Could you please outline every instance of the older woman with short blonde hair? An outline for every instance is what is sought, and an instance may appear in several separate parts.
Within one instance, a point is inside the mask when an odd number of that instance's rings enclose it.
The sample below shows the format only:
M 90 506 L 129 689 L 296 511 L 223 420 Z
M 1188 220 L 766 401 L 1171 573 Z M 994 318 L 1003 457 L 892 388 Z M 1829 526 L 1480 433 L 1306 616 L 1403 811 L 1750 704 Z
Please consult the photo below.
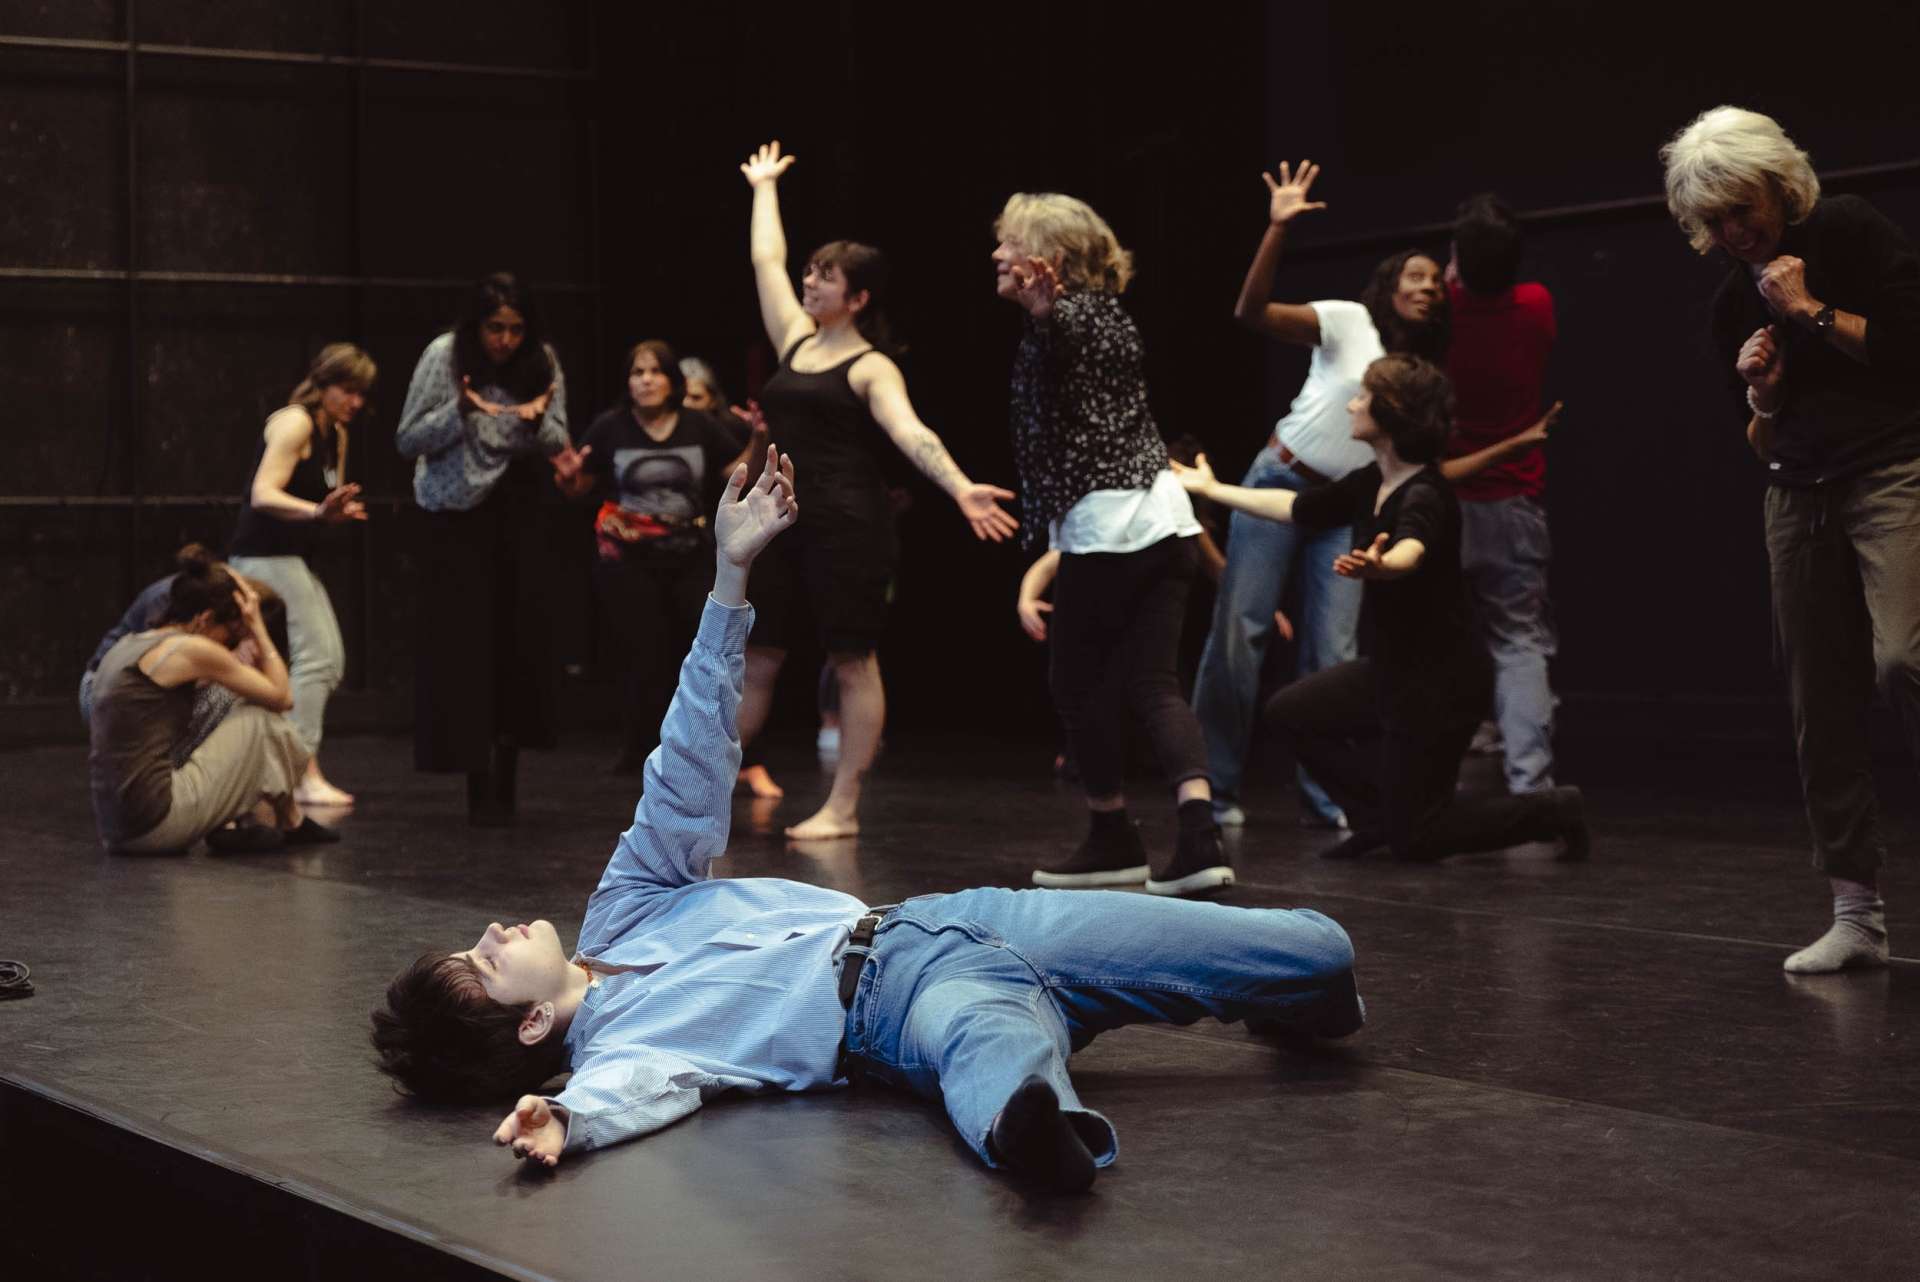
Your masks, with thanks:
M 1777 636 L 1788 673 L 1800 766 L 1818 868 L 1830 876 L 1835 923 L 1817 942 L 1785 959 L 1788 972 L 1813 973 L 1887 964 L 1888 941 L 1876 874 L 1884 857 L 1866 728 L 1875 679 L 1902 717 L 1912 749 L 1920 759 L 1920 379 L 1914 378 L 1914 352 L 1920 348 L 1920 257 L 1902 230 L 1858 196 L 1824 196 L 1808 156 L 1770 116 L 1725 105 L 1702 113 L 1662 148 L 1669 208 L 1697 251 L 1721 251 L 1732 261 L 1712 306 L 1712 332 L 1732 405 L 1742 414 L 1748 441 L 1767 469 L 1766 528 Z
M 1144 882 L 1151 893 L 1185 896 L 1233 882 L 1213 819 L 1205 749 L 1196 718 L 1181 694 L 1176 665 L 1187 595 L 1198 566 L 1199 527 L 1148 405 L 1140 334 L 1117 299 L 1132 277 L 1132 260 L 1104 219 L 1082 201 L 1053 192 L 1010 197 L 995 225 L 997 292 L 1028 314 L 1012 375 L 1011 424 L 1031 545 L 1044 533 L 1057 566 L 1052 611 L 1051 684 L 1074 758 L 1081 768 L 1090 814 L 1088 835 L 1070 856 L 1034 870 L 1033 882 L 1044 887 L 1095 887 Z M 1129 710 L 1145 727 L 1175 792 L 1181 830 L 1172 854 L 1152 866 L 1126 808 L 1122 771 Z

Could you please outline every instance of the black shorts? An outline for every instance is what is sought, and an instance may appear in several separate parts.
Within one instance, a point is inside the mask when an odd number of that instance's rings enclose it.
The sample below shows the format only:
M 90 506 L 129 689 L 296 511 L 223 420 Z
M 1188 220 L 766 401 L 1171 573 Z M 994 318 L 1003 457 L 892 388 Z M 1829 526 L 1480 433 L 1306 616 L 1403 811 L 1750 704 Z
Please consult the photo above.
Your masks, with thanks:
M 748 643 L 789 650 L 802 636 L 808 614 L 823 648 L 830 654 L 860 655 L 876 650 L 885 630 L 898 544 L 891 518 L 885 511 L 852 515 L 823 505 L 806 508 L 795 526 L 778 537 L 755 562 L 750 574 L 747 596 L 757 615 Z

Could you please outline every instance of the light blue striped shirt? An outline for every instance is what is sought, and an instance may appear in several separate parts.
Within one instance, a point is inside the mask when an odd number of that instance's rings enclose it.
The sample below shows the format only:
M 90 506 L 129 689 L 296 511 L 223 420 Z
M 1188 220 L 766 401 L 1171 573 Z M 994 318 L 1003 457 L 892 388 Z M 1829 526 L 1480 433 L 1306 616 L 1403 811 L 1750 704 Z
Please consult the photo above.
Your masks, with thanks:
M 575 1074 L 553 1100 L 569 1111 L 567 1150 L 595 1149 L 662 1128 L 725 1089 L 798 1091 L 832 1085 L 845 1021 L 833 967 L 865 905 L 834 890 L 773 878 L 712 879 L 710 862 L 725 851 L 741 750 L 736 733 L 751 607 L 727 607 L 709 597 L 656 748 L 645 764 L 643 795 L 588 906 L 577 954 L 602 976 L 587 992 L 565 1036 Z

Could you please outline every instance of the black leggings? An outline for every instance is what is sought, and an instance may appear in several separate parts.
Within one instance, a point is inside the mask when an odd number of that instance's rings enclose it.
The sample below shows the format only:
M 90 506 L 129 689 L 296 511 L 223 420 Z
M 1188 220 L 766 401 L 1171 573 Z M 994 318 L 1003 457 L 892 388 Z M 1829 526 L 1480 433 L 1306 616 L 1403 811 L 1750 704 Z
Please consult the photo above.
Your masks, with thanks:
M 1456 798 L 1459 766 L 1491 696 L 1491 666 L 1478 654 L 1423 672 L 1417 682 L 1393 689 L 1370 658 L 1350 661 L 1300 679 L 1277 692 L 1266 705 L 1267 721 L 1288 740 L 1300 763 L 1348 815 L 1356 833 L 1373 835 L 1402 858 L 1432 859 L 1455 853 L 1501 848 L 1560 835 L 1565 820 L 1547 793 L 1466 799 Z
M 682 556 L 652 555 L 637 549 L 621 560 L 596 562 L 595 579 L 618 652 L 616 666 L 620 674 L 625 745 L 630 753 L 645 754 L 657 741 L 659 729 L 677 683 L 678 670 L 697 629 L 712 574 L 711 555 L 700 552 Z
M 1179 644 L 1190 586 L 1198 567 L 1197 537 L 1170 537 L 1147 548 L 1127 553 L 1063 554 L 1054 586 L 1050 674 L 1052 691 L 1089 798 L 1107 798 L 1123 792 L 1128 711 L 1146 728 L 1163 771 L 1175 785 L 1207 775 L 1205 748 L 1197 720 L 1181 692 L 1177 668 Z

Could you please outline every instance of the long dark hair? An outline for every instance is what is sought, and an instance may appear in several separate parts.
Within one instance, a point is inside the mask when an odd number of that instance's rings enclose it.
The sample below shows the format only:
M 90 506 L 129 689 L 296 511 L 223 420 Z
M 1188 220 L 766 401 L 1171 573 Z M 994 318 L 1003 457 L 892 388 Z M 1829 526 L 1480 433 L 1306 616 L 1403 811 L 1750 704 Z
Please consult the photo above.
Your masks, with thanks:
M 538 304 L 530 287 L 510 273 L 498 272 L 481 279 L 475 286 L 453 331 L 455 363 L 459 374 L 471 380 L 475 388 L 496 383 L 524 402 L 543 394 L 554 379 Z M 495 366 L 488 358 L 479 337 L 480 324 L 504 306 L 519 312 L 525 323 L 524 339 L 505 366 Z
M 652 355 L 669 382 L 668 406 L 676 411 L 681 408 L 686 388 L 686 378 L 674 349 L 665 340 L 649 339 L 634 344 L 628 351 L 622 373 L 623 394 L 621 403 L 631 407 L 631 393 L 626 389 L 630 381 L 634 360 L 643 352 Z
M 1408 262 L 1415 257 L 1425 257 L 1438 264 L 1439 260 L 1424 250 L 1409 247 L 1379 262 L 1358 300 L 1368 311 L 1386 351 L 1418 355 L 1437 362 L 1444 360 L 1450 343 L 1450 312 L 1445 292 L 1427 322 L 1411 322 L 1402 317 L 1393 305 L 1401 276 Z
M 230 623 L 240 618 L 240 609 L 235 597 L 238 585 L 233 575 L 225 564 L 217 560 L 207 548 L 197 543 L 191 543 L 181 548 L 175 557 L 179 569 L 173 578 L 167 601 L 151 620 L 154 626 L 188 623 L 210 609 L 215 623 Z
M 837 240 L 822 245 L 808 258 L 809 266 L 834 269 L 842 276 L 848 296 L 865 290 L 869 295 L 868 302 L 855 317 L 856 328 L 869 343 L 886 353 L 892 353 L 896 346 L 885 308 L 889 271 L 885 254 L 875 247 L 857 241 Z

